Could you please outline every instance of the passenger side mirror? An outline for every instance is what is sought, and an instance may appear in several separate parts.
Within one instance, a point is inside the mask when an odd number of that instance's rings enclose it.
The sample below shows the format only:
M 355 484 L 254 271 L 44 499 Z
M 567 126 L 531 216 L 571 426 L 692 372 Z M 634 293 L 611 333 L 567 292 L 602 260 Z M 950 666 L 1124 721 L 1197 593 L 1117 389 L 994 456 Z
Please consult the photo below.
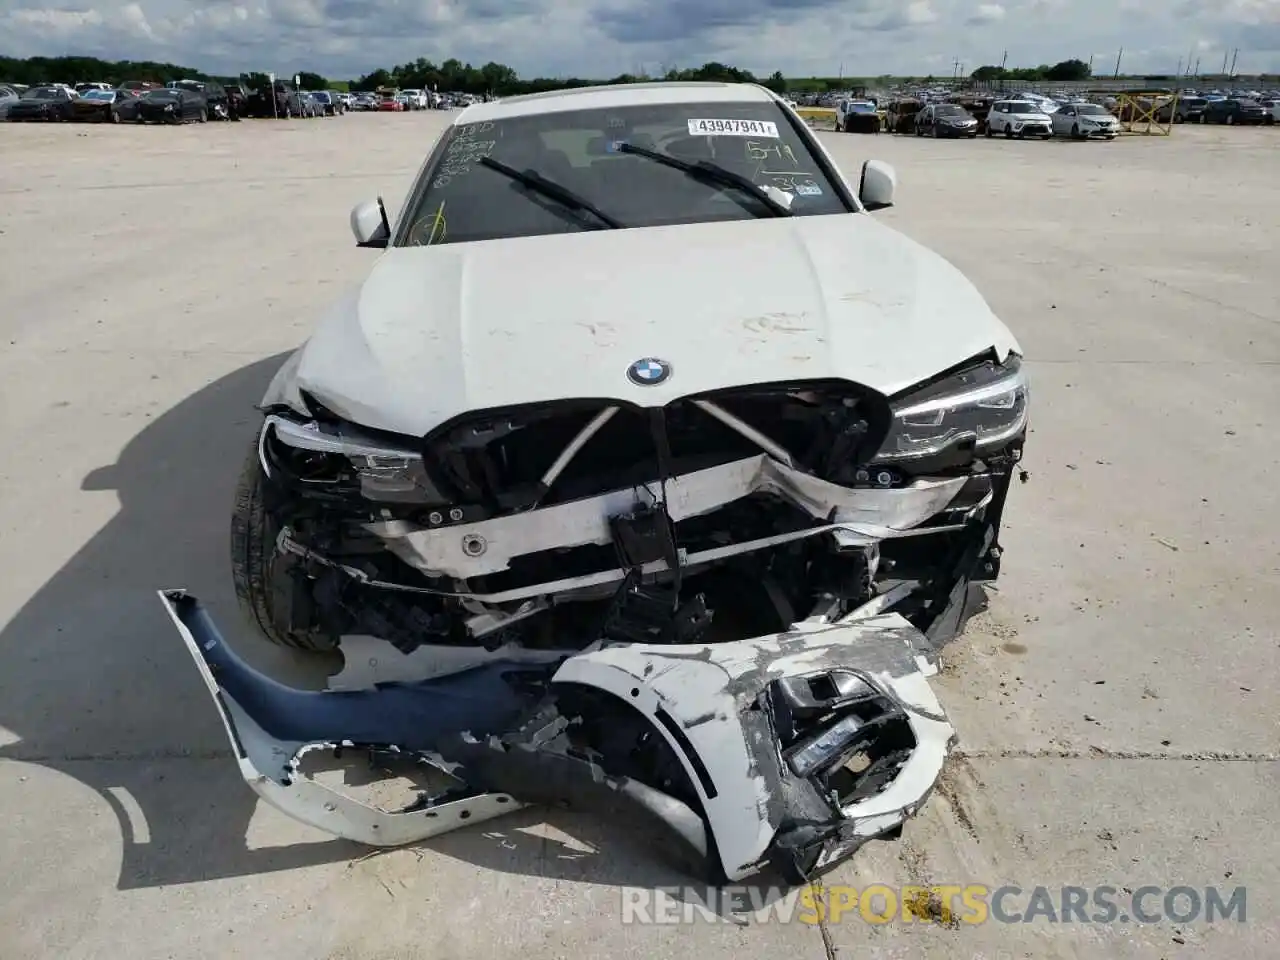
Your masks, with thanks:
M 868 212 L 893 206 L 896 183 L 896 175 L 893 167 L 886 163 L 874 160 L 867 160 L 863 166 L 858 193 L 859 199 Z
M 382 198 L 378 197 L 375 201 L 366 201 L 354 207 L 350 215 L 350 227 L 359 247 L 386 248 L 390 237 L 390 225 Z

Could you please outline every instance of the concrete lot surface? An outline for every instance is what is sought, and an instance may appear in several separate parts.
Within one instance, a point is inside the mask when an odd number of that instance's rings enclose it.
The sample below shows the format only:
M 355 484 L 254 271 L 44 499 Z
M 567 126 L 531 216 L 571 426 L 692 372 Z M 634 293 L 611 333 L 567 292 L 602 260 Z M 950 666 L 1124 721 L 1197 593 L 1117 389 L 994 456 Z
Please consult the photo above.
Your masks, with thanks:
M 681 884 L 640 843 L 589 820 L 531 811 L 381 857 L 302 827 L 257 804 L 231 762 L 217 717 L 152 591 L 185 585 L 207 601 L 233 640 L 263 663 L 289 666 L 245 631 L 231 597 L 226 540 L 231 495 L 266 380 L 344 283 L 359 280 L 377 253 L 355 249 L 345 221 L 351 205 L 381 192 L 396 206 L 445 115 L 414 114 L 161 128 L 0 125 L 0 483 L 0 958 L 203 958 L 582 957 L 1097 958 L 1271 958 L 1278 957 L 1280 604 L 1275 410 L 1280 409 L 1280 130 L 1196 128 L 1112 143 L 960 142 L 822 134 L 851 172 L 868 155 L 897 165 L 900 205 L 878 215 L 966 269 L 1022 340 L 1035 380 L 1026 483 L 1014 489 L 1007 514 L 1005 573 L 989 610 L 951 650 L 938 687 L 962 737 L 963 754 L 901 844 L 874 844 L 827 880 L 831 884 L 951 884 L 1075 886 L 1247 887 L 1246 922 L 867 924 L 852 911 L 828 927 L 764 922 L 624 927 L 619 888 Z

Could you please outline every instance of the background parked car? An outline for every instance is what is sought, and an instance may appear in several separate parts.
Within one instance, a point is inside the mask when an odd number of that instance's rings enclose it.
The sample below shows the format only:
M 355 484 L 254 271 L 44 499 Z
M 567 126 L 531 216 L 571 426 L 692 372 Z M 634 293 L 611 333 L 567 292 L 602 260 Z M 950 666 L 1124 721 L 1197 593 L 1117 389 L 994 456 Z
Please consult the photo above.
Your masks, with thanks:
M 836 104 L 836 128 L 842 132 L 879 133 L 881 128 L 881 120 L 875 103 L 864 99 L 841 98 Z
M 886 128 L 889 132 L 896 133 L 911 134 L 914 130 L 915 118 L 926 104 L 921 100 L 916 98 L 892 99 L 886 109 Z
M 914 127 L 916 136 L 949 137 L 961 137 L 972 138 L 978 135 L 978 122 L 960 105 L 949 103 L 927 104 L 916 117 Z
M 84 90 L 71 104 L 71 119 L 82 122 L 104 122 L 119 123 L 122 118 L 117 109 L 117 100 L 127 98 L 128 94 L 120 94 L 115 90 L 104 90 L 95 87 Z
M 114 105 L 115 111 L 120 121 L 125 122 L 134 122 L 139 120 L 139 106 L 142 98 L 147 91 L 142 89 L 133 89 L 117 88 L 116 92 L 117 96 Z
M 19 92 L 10 86 L 4 85 L 0 85 L 0 119 L 6 119 L 10 106 L 20 98 Z
M 271 89 L 264 88 L 254 92 L 249 99 L 249 113 L 254 116 L 268 118 L 277 117 L 284 119 L 301 116 L 303 112 L 298 93 L 289 83 L 277 80 Z
M 186 121 L 205 122 L 208 118 L 207 102 L 201 93 L 191 90 L 176 87 L 150 90 L 141 98 L 138 111 L 140 122 L 153 122 L 180 123 Z
M 336 93 L 329 91 L 317 91 L 312 93 L 313 98 L 320 104 L 322 111 L 325 115 L 339 115 L 345 112 L 346 106 Z
M 994 103 L 987 119 L 986 136 L 992 136 L 997 133 L 1003 133 L 1006 138 L 1013 137 L 1023 138 L 1027 136 L 1035 136 L 1047 139 L 1052 136 L 1051 119 L 1039 105 L 1029 101 L 1019 100 L 1002 100 Z
M 364 112 L 377 111 L 379 103 L 378 98 L 370 94 L 365 93 L 355 96 L 352 101 L 350 106 L 353 111 Z
M 74 98 L 74 93 L 64 87 L 52 86 L 42 86 L 29 89 L 17 101 L 10 104 L 7 117 L 9 121 L 64 121 L 71 119 L 71 105 Z
M 1156 118 L 1159 122 L 1168 123 L 1199 122 L 1208 104 L 1208 99 L 1201 97 L 1188 96 L 1179 98 L 1175 103 L 1171 101 L 1161 106 L 1156 112 Z
M 1086 139 L 1098 137 L 1110 140 L 1116 139 L 1120 132 L 1119 122 L 1113 114 L 1100 105 L 1089 103 L 1065 104 L 1050 116 L 1053 134 L 1078 139 Z
M 206 103 L 207 116 L 222 119 L 229 119 L 230 115 L 229 95 L 224 87 L 219 83 L 211 81 L 181 80 L 172 84 L 172 88 L 186 90 L 202 95 Z
M 404 111 L 405 107 L 404 103 L 394 97 L 388 97 L 379 101 L 377 105 L 377 110 L 383 112 L 391 112 Z
M 323 116 L 325 112 L 323 104 L 319 102 L 314 93 L 307 91 L 300 91 L 298 95 L 301 111 L 300 116 L 307 118 L 312 118 Z
M 1201 123 L 1215 123 L 1231 125 L 1238 124 L 1262 124 L 1268 121 L 1269 115 L 1257 101 L 1241 98 L 1230 98 L 1210 101 L 1201 117 Z
M 1266 123 L 1270 124 L 1274 124 L 1277 119 L 1278 111 L 1280 111 L 1280 99 L 1263 99 L 1258 101 L 1260 106 L 1263 108 L 1267 115 Z

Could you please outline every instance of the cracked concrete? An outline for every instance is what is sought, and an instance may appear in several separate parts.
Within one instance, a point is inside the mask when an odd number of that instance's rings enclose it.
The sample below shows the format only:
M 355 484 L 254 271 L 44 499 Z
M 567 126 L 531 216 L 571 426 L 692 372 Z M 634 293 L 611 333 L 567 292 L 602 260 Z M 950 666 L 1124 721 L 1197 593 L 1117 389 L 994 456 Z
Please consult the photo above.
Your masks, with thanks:
M 381 192 L 396 206 L 441 116 L 417 114 L 157 129 L 7 125 L 0 129 L 0 413 L 8 454 L 0 464 L 0 808 L 0 955 L 9 958 L 443 958 L 500 955 L 725 958 L 774 953 L 816 958 L 1273 958 L 1280 928 L 1267 909 L 1280 890 L 1275 829 L 1280 672 L 1275 411 L 1280 404 L 1280 280 L 1273 263 L 1280 240 L 1280 130 L 1178 128 L 1172 138 L 1082 144 L 822 135 L 851 173 L 866 155 L 898 166 L 900 206 L 878 214 L 968 271 L 1023 341 L 1034 381 L 1033 441 L 1007 514 L 1005 574 L 990 609 L 952 649 L 937 684 L 964 742 L 944 784 L 899 844 L 871 844 L 825 884 L 898 884 L 1248 886 L 1246 924 L 870 924 L 849 916 L 825 928 L 771 923 L 622 926 L 619 888 L 680 884 L 639 841 L 587 820 L 535 810 L 377 858 L 257 807 L 235 771 L 214 712 L 151 591 L 183 585 L 198 593 L 255 663 L 312 682 L 324 672 L 257 643 L 239 625 L 226 570 L 226 512 L 264 382 L 344 283 L 358 280 L 375 254 L 354 249 L 345 222 L 351 204 Z

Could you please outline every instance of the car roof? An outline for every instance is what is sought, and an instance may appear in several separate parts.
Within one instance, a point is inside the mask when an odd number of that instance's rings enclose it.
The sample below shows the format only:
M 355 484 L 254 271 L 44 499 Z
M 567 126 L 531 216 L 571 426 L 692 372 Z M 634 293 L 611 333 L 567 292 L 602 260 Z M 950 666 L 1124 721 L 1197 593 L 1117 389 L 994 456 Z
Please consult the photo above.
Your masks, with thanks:
M 565 111 L 683 103 L 750 102 L 767 103 L 778 99 L 772 92 L 757 84 L 686 81 L 620 84 L 568 89 L 508 97 L 498 102 L 476 103 L 461 112 L 454 120 L 454 125 Z

